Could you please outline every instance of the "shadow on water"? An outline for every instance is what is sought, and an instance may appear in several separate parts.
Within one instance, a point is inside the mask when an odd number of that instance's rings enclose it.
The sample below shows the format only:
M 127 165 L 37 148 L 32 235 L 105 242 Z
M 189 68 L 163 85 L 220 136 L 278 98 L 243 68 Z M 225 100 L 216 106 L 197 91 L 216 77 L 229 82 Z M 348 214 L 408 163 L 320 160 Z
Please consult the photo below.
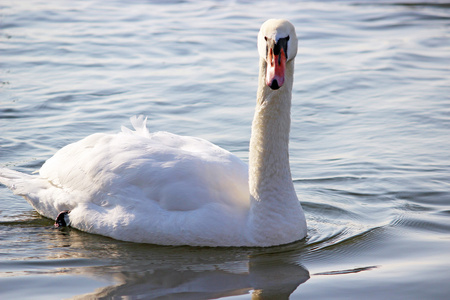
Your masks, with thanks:
M 16 243 L 21 235 L 34 241 L 27 240 L 22 246 L 16 246 L 16 250 L 20 252 L 20 247 L 37 247 L 26 251 L 33 251 L 36 255 L 31 259 L 8 261 L 0 268 L 0 278 L 13 271 L 16 277 L 22 277 L 22 284 L 35 274 L 63 277 L 68 276 L 74 280 L 59 280 L 54 283 L 68 284 L 67 289 L 72 292 L 81 291 L 75 287 L 84 282 L 86 278 L 102 282 L 88 292 L 84 291 L 74 299 L 107 299 L 121 297 L 155 299 L 179 297 L 185 299 L 207 299 L 251 294 L 253 299 L 288 299 L 291 293 L 301 284 L 309 280 L 309 272 L 301 263 L 301 249 L 306 248 L 306 242 L 302 241 L 289 245 L 264 249 L 246 248 L 218 248 L 161 246 L 123 242 L 100 236 L 86 233 L 70 228 L 59 230 L 51 228 L 52 222 L 33 213 L 28 220 L 0 222 L 0 226 L 3 232 L 14 231 L 15 241 L 4 239 L 5 243 Z
M 143 254 L 145 262 L 124 257 L 130 264 L 111 267 L 116 270 L 112 273 L 115 284 L 98 290 L 88 296 L 95 298 L 104 298 L 128 296 L 132 295 L 152 299 L 156 299 L 168 297 L 177 297 L 185 299 L 208 299 L 247 294 L 251 293 L 254 299 L 288 299 L 291 293 L 301 284 L 309 279 L 309 272 L 296 262 L 285 259 L 281 253 L 250 254 L 251 252 L 235 250 L 225 253 L 226 250 L 181 248 L 169 249 L 144 245 L 133 246 L 139 250 L 130 252 Z M 102 268 L 96 268 L 94 272 L 102 272 Z

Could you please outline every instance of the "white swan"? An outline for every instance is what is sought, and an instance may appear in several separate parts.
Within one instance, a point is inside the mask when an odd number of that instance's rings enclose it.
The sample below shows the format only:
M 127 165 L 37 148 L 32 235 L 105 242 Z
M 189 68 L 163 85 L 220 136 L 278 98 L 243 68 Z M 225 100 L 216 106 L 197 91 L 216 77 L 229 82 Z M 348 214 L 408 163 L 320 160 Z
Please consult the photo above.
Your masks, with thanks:
M 53 219 L 62 211 L 69 211 L 60 215 L 58 222 L 63 225 L 65 219 L 74 228 L 127 241 L 169 245 L 214 246 L 270 246 L 284 244 L 300 240 L 306 236 L 306 223 L 304 214 L 295 192 L 290 172 L 288 148 L 290 125 L 290 113 L 294 66 L 298 40 L 293 25 L 285 20 L 268 20 L 262 26 L 258 36 L 258 49 L 260 57 L 260 70 L 256 109 L 252 126 L 249 167 L 231 153 L 200 138 L 180 136 L 164 132 L 149 133 L 143 117 L 131 119 L 134 131 L 124 128 L 117 134 L 94 134 L 61 149 L 42 166 L 38 175 L 29 175 L 6 169 L 0 169 L 0 182 L 9 187 L 15 194 L 23 196 L 42 215 Z

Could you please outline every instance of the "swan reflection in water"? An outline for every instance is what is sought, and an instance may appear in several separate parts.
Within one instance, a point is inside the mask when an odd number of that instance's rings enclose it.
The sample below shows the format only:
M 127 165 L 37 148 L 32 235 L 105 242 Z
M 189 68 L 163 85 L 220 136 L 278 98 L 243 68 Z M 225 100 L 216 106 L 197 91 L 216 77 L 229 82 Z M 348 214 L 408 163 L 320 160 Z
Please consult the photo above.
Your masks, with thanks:
M 153 299 L 172 297 L 187 299 L 206 299 L 251 294 L 253 299 L 288 299 L 290 294 L 301 284 L 309 279 L 309 273 L 301 264 L 300 252 L 306 242 L 300 242 L 283 246 L 259 249 L 251 248 L 212 248 L 159 246 L 122 242 L 99 236 L 84 233 L 74 229 L 65 229 L 55 234 L 54 229 L 50 237 L 51 259 L 58 258 L 59 267 L 65 270 L 64 274 L 79 275 L 109 282 L 111 285 L 97 289 L 91 293 L 78 296 L 74 299 L 90 299 L 123 297 Z M 66 260 L 69 265 L 73 266 L 72 260 L 78 260 L 82 266 L 73 268 L 69 271 L 62 266 Z

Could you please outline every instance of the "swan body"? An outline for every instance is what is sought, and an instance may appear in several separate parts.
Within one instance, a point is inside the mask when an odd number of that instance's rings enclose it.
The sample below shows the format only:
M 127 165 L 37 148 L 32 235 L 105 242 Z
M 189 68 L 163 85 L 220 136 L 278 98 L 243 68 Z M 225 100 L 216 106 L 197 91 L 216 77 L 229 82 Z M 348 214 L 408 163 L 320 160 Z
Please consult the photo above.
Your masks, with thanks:
M 304 214 L 295 192 L 290 172 L 288 149 L 290 122 L 290 112 L 294 65 L 294 60 L 297 50 L 297 39 L 293 25 L 286 20 L 268 20 L 262 26 L 258 36 L 258 47 L 260 55 L 259 88 L 250 144 L 249 166 L 229 152 L 203 139 L 162 132 L 149 133 L 144 116 L 131 118 L 133 130 L 123 127 L 121 132 L 114 134 L 96 133 L 61 149 L 42 166 L 38 175 L 29 175 L 4 168 L 0 169 L 0 182 L 9 187 L 15 194 L 23 196 L 41 215 L 55 219 L 61 211 L 68 211 L 64 215 L 69 225 L 83 231 L 104 235 L 120 240 L 167 245 L 216 246 L 272 246 L 293 242 L 306 237 L 306 223 Z

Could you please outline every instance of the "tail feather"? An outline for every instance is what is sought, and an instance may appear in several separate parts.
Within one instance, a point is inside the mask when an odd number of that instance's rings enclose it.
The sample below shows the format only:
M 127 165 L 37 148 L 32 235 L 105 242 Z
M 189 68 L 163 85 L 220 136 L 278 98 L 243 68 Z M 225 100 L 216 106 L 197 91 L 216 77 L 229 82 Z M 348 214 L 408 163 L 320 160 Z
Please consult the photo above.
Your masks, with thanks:
M 38 177 L 35 175 L 30 175 L 16 171 L 5 168 L 0 168 L 0 183 L 6 186 L 10 189 L 17 195 L 24 196 L 29 193 L 30 185 L 30 181 Z
M 55 207 L 55 199 L 59 196 L 64 196 L 62 190 L 55 187 L 47 180 L 37 175 L 31 175 L 4 168 L 0 168 L 0 183 L 8 187 L 15 194 L 23 197 L 35 208 L 37 212 L 44 216 L 54 219 L 60 210 L 57 204 Z M 61 206 L 65 208 L 66 206 L 64 201 Z

